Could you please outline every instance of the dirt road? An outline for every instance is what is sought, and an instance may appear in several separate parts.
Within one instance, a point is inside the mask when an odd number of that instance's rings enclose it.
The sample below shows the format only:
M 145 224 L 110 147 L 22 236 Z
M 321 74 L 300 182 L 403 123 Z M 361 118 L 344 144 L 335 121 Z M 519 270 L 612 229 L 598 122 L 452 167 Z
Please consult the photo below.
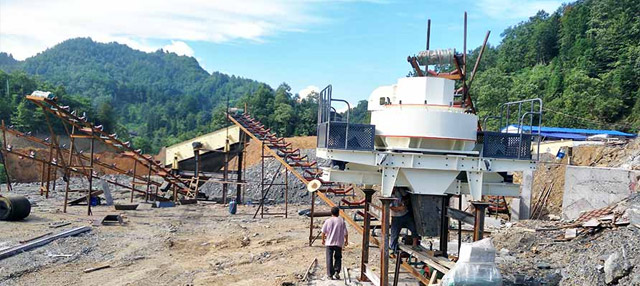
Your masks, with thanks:
M 312 260 L 318 257 L 319 267 L 315 270 L 319 277 L 324 271 L 324 249 L 318 242 L 312 247 L 308 246 L 308 218 L 297 216 L 297 210 L 307 206 L 289 207 L 289 218 L 270 217 L 263 219 L 252 219 L 256 206 L 240 206 L 236 215 L 230 215 L 226 207 L 214 204 L 185 205 L 172 208 L 156 209 L 142 203 L 137 211 L 116 212 L 113 207 L 101 206 L 95 207 L 93 217 L 85 216 L 86 206 L 69 207 L 70 214 L 61 214 L 60 194 L 56 194 L 53 199 L 45 200 L 31 192 L 30 198 L 36 202 L 31 215 L 25 222 L 0 222 L 0 249 L 18 244 L 19 241 L 52 231 L 56 233 L 77 226 L 89 225 L 92 219 L 98 219 L 107 214 L 120 213 L 125 217 L 126 226 L 100 226 L 83 235 L 57 240 L 48 245 L 0 261 L 0 285 L 246 285 L 284 285 L 288 282 L 298 285 L 308 285 L 298 282 Z M 359 241 L 352 241 L 351 245 L 345 249 L 344 257 L 346 267 L 357 268 Z M 110 264 L 111 268 L 84 274 L 83 269 Z M 49 224 L 67 220 L 73 224 L 52 230 Z M 123 192 L 115 196 L 123 201 L 127 198 Z M 282 211 L 281 206 L 273 206 L 273 211 Z M 350 229 L 353 238 L 357 237 L 354 230 Z

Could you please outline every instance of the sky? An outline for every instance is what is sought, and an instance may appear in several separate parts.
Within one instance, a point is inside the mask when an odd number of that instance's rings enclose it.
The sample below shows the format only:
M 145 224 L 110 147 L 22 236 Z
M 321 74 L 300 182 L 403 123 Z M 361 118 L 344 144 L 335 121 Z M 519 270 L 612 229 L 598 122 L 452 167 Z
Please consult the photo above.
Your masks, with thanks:
M 77 37 L 90 37 L 99 42 L 118 42 L 139 50 L 150 52 L 160 49 L 196 58 L 203 68 L 210 72 L 217 71 L 267 83 L 275 88 L 284 82 L 290 85 L 293 93 L 300 93 L 302 97 L 312 90 L 322 89 L 330 83 L 333 87 L 333 97 L 345 99 L 355 105 L 360 100 L 365 100 L 377 86 L 393 84 L 411 70 L 406 58 L 425 49 L 427 19 L 431 19 L 431 49 L 454 48 L 458 51 L 463 51 L 463 13 L 468 11 L 468 50 L 481 45 L 487 30 L 491 31 L 489 44 L 499 45 L 503 29 L 526 20 L 540 10 L 552 13 L 564 2 L 553 0 L 454 0 L 449 1 L 367 0 L 194 0 L 169 1 L 147 0 L 0 0 L 0 51 L 10 53 L 17 59 L 23 60 L 67 39 Z

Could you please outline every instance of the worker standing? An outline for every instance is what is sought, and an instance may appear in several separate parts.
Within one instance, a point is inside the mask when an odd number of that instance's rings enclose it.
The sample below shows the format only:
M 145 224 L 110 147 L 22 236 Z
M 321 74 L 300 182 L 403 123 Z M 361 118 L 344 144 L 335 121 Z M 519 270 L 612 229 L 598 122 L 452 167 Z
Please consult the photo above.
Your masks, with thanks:
M 326 256 L 327 278 L 330 279 L 340 279 L 340 274 L 342 259 L 342 251 L 343 247 L 348 245 L 348 234 L 344 220 L 339 217 L 339 207 L 332 207 L 331 211 L 332 217 L 325 221 L 322 228 L 322 244 L 326 246 Z
M 408 193 L 400 188 L 396 187 L 393 191 L 393 195 L 395 199 L 391 204 L 390 209 L 392 218 L 390 234 L 390 249 L 395 253 L 397 252 L 399 236 L 400 233 L 403 228 L 407 228 L 411 233 L 413 240 L 413 246 L 417 246 L 418 238 L 415 223 L 412 212 L 410 208 L 411 206 L 410 197 Z
M 177 175 L 178 175 L 179 172 L 178 171 L 179 166 L 178 163 L 178 157 L 176 156 L 175 155 L 172 162 L 172 166 L 171 170 L 172 174 Z

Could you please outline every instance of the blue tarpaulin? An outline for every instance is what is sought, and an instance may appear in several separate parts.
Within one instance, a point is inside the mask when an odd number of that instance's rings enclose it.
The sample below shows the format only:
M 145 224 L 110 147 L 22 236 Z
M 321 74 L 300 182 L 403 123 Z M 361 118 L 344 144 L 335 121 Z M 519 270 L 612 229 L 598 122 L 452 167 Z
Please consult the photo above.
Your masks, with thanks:
M 563 139 L 582 140 L 586 140 L 588 136 L 584 135 L 567 133 L 561 133 L 545 132 L 541 132 L 541 136 L 547 138 Z
M 603 134 L 611 136 L 633 138 L 637 136 L 637 135 L 614 130 L 581 129 L 573 128 L 550 127 L 526 126 L 521 126 L 522 131 L 527 132 L 531 132 L 535 134 L 540 130 L 541 136 L 543 137 L 561 139 L 586 140 L 588 136 L 599 135 Z M 509 125 L 508 128 L 504 128 L 502 131 L 507 133 L 507 129 L 511 132 L 518 129 L 518 125 Z

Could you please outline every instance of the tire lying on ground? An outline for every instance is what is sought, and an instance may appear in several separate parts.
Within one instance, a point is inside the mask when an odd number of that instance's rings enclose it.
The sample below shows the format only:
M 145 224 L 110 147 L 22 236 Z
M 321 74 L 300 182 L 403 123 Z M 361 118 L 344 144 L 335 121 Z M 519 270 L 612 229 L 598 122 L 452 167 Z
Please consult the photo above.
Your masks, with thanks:
M 26 197 L 20 196 L 13 196 L 11 197 L 0 197 L 0 220 L 14 221 L 21 220 L 25 218 L 30 214 L 31 206 L 30 202 Z

